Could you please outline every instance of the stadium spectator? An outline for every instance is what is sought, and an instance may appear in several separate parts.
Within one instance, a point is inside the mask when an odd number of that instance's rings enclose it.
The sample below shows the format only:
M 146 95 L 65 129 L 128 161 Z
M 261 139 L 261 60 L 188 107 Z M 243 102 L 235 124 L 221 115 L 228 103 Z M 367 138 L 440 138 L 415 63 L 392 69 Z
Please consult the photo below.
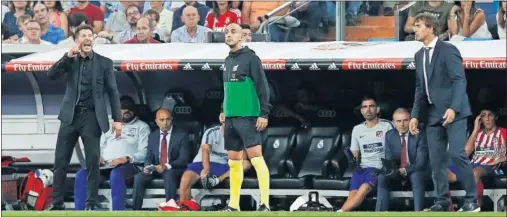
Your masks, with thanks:
M 419 14 L 428 14 L 432 16 L 436 17 L 439 22 L 439 27 L 438 31 L 440 35 L 439 38 L 442 40 L 448 39 L 448 24 L 452 7 L 452 4 L 444 1 L 421 1 L 409 8 L 409 15 L 405 24 L 404 29 L 405 32 L 410 34 L 404 39 L 407 41 L 416 39 L 415 38 L 413 24 L 414 26 L 414 18 Z
M 507 1 L 501 1 L 499 6 L 497 16 L 496 14 L 497 22 L 498 35 L 500 39 L 506 39 L 507 20 Z
M 19 28 L 17 24 L 17 19 L 22 15 L 28 15 L 32 16 L 33 14 L 29 6 L 28 1 L 10 1 L 9 4 L 10 11 L 6 13 L 2 22 L 9 28 L 9 32 L 14 35 L 10 36 L 10 38 L 13 41 L 17 40 L 23 36 L 22 32 Z
M 64 32 L 66 37 L 69 35 L 68 30 L 68 21 L 67 14 L 63 12 L 62 2 L 60 1 L 42 1 L 48 8 L 49 19 L 51 24 L 62 29 Z
M 338 212 L 343 212 L 350 211 L 359 206 L 368 193 L 375 189 L 377 185 L 377 178 L 375 174 L 382 166 L 381 158 L 385 156 L 385 134 L 394 127 L 391 122 L 377 117 L 380 110 L 374 99 L 367 97 L 363 97 L 361 112 L 366 121 L 353 127 L 350 151 L 352 151 L 354 161 L 357 165 L 350 182 L 350 190 L 349 195 L 346 201 Z
M 174 12 L 170 10 L 165 9 L 163 4 L 165 3 L 162 1 L 150 1 L 151 8 L 159 14 L 159 20 L 157 20 L 157 25 L 156 27 L 158 32 L 160 36 L 160 40 L 164 41 L 168 41 L 170 39 L 172 28 Z
M 24 35 L 17 42 L 20 44 L 36 44 L 51 45 L 52 43 L 41 39 L 41 26 L 37 21 L 33 20 L 29 20 L 26 24 L 24 31 Z
M 249 24 L 254 32 L 258 30 L 261 24 L 261 22 L 265 21 L 264 15 L 265 15 L 285 3 L 284 1 L 273 1 L 269 2 L 259 1 L 244 1 L 242 11 L 242 21 Z M 277 25 L 269 25 L 269 32 L 271 36 L 271 42 L 283 42 L 287 41 L 288 32 Z M 289 10 L 289 8 L 286 8 L 273 15 L 276 16 L 282 16 L 286 14 Z
M 34 19 L 38 21 L 41 27 L 42 34 L 41 39 L 48 41 L 54 44 L 57 44 L 61 41 L 65 39 L 65 35 L 64 31 L 60 28 L 56 27 L 49 22 L 49 19 L 48 10 L 47 6 L 41 3 L 36 3 L 38 4 L 35 4 L 33 9 L 34 15 Z
M 153 39 L 157 40 L 159 42 L 164 43 L 163 39 L 162 41 L 159 32 L 164 30 L 162 30 L 158 29 L 157 26 L 160 20 L 160 16 L 158 12 L 153 9 L 149 9 L 144 15 L 145 17 L 150 19 L 152 21 L 151 24 L 152 34 Z
M 1 39 L 3 44 L 4 42 L 8 37 L 9 33 L 8 31 L 8 27 L 4 24 L 2 22 L 1 27 Z
M 133 4 L 126 6 L 125 14 L 130 28 L 123 29 L 122 31 L 113 35 L 113 33 L 104 31 L 98 34 L 100 35 L 104 35 L 109 38 L 112 38 L 114 42 L 122 43 L 133 38 L 135 35 L 136 26 L 137 22 L 141 17 L 140 9 L 137 5 Z
M 242 29 L 242 36 L 243 38 L 242 37 L 243 42 L 251 42 L 252 40 L 252 32 L 250 27 L 249 24 L 242 24 L 240 25 Z
M 183 10 L 183 14 L 181 18 L 184 22 L 184 26 L 182 26 L 172 32 L 171 37 L 171 42 L 190 43 L 202 43 L 206 42 L 206 33 L 210 30 L 203 26 L 198 25 L 199 18 L 198 9 L 192 6 L 188 6 Z
M 87 0 L 83 0 L 81 1 L 77 1 L 77 5 L 70 10 L 69 15 L 71 15 L 75 13 L 83 13 L 86 15 L 88 23 L 92 25 L 94 29 L 94 33 L 98 33 L 103 30 L 104 24 L 104 12 L 97 6 L 93 4 L 92 4 Z
M 308 3 L 306 2 L 296 3 L 292 5 L 293 9 L 300 7 L 291 14 L 300 21 L 300 25 L 292 29 L 291 34 L 294 38 L 293 41 L 302 41 L 309 42 L 307 41 L 317 42 L 322 40 L 324 34 L 321 30 L 321 26 L 323 26 L 327 29 L 328 24 L 327 9 L 327 3 L 323 1 L 321 2 L 316 1 Z M 300 4 L 306 4 L 302 6 Z
M 492 38 L 487 25 L 485 12 L 482 9 L 475 7 L 475 1 L 456 1 L 451 11 L 449 23 L 449 31 L 451 35 L 451 40 L 462 40 L 465 38 Z
M 242 14 L 241 12 L 243 4 L 243 1 L 237 0 L 233 0 L 231 4 L 231 10 L 237 14 L 238 14 L 239 19 L 240 18 L 242 18 Z
M 210 9 L 209 7 L 196 1 L 184 1 L 186 5 L 182 5 L 179 9 L 177 9 L 173 15 L 173 18 L 172 31 L 174 31 L 179 28 L 183 26 L 185 22 L 184 21 L 182 17 L 184 16 L 184 12 L 185 8 L 191 6 L 195 8 L 198 12 L 198 25 L 203 26 L 205 25 L 205 19 Z
M 1 6 L 1 17 L 2 15 L 1 20 L 2 23 L 4 19 L 6 13 L 10 12 L 10 11 L 9 7 L 3 4 Z
M 152 35 L 154 25 L 152 19 L 147 17 L 144 17 L 139 19 L 136 25 L 136 35 L 131 39 L 124 42 L 126 44 L 134 44 L 157 43 L 161 43 L 153 38 Z
M 73 47 L 75 44 L 75 36 L 74 34 L 77 27 L 88 24 L 87 20 L 85 15 L 81 13 L 76 13 L 69 16 L 68 17 L 69 31 L 68 29 L 69 34 L 68 38 L 59 42 L 58 45 L 60 47 Z M 96 44 L 110 44 L 111 42 L 111 38 L 108 39 L 107 37 L 103 36 L 95 35 L 93 43 Z
M 224 138 L 223 134 L 224 130 L 224 123 L 225 119 L 222 111 L 219 117 L 221 125 L 209 128 L 204 132 L 200 149 L 197 154 L 192 163 L 187 166 L 187 170 L 183 174 L 180 185 L 180 201 L 191 200 L 191 188 L 199 179 L 203 180 L 209 184 L 209 188 L 215 187 L 229 177 L 229 173 L 228 156 L 224 146 Z M 244 171 L 248 170 L 251 166 L 245 151 L 244 154 L 243 159 L 243 167 Z
M 392 185 L 404 184 L 408 179 L 412 187 L 414 202 L 414 211 L 422 211 L 424 207 L 425 184 L 424 184 L 426 172 L 428 167 L 426 166 L 429 160 L 426 139 L 424 134 L 414 136 L 409 133 L 409 126 L 410 114 L 408 110 L 404 108 L 398 108 L 393 115 L 393 121 L 395 125 L 395 129 L 389 130 L 385 136 L 385 159 L 393 162 L 398 166 L 395 168 L 388 168 L 393 170 L 391 174 L 379 174 L 378 180 L 376 211 L 389 211 L 390 195 L 390 189 Z
M 291 106 L 287 106 L 282 104 L 276 106 L 278 110 L 292 118 L 296 119 L 300 122 L 302 126 L 310 126 L 310 122 L 312 115 L 319 110 L 319 106 L 315 104 L 317 95 L 314 87 L 306 83 L 302 83 L 298 88 L 296 97 L 297 102 Z
M 241 23 L 241 17 L 238 16 L 238 14 L 231 10 L 232 3 L 226 0 L 221 0 L 217 1 L 212 2 L 213 5 L 212 10 L 209 11 L 206 17 L 205 27 L 206 27 L 214 31 L 223 31 L 224 27 L 231 23 L 235 22 L 239 24 Z
M 110 32 L 114 35 L 119 33 L 125 30 L 126 29 L 130 28 L 129 22 L 127 22 L 127 19 L 126 10 L 129 5 L 135 5 L 135 2 L 129 1 L 119 1 L 119 5 L 123 6 L 122 7 L 118 9 L 118 8 L 113 9 L 113 11 L 109 16 L 105 25 L 105 31 Z M 105 3 L 108 4 L 110 3 Z
M 189 162 L 189 156 L 190 154 L 188 146 L 189 142 L 187 133 L 172 125 L 172 116 L 168 109 L 159 109 L 156 114 L 156 123 L 160 130 L 157 130 L 151 133 L 148 140 L 148 148 L 143 171 L 135 175 L 134 181 L 133 200 L 133 210 L 140 210 L 142 207 L 146 185 L 156 177 L 164 179 L 165 198 L 167 202 L 171 199 L 176 199 L 176 193 L 179 181 L 177 178 L 180 177 Z
M 499 170 L 502 163 L 506 162 L 507 158 L 506 154 L 507 148 L 507 129 L 496 126 L 496 121 L 498 117 L 494 111 L 490 109 L 483 109 L 478 117 L 475 118 L 473 130 L 466 144 L 465 151 L 467 156 L 473 155 L 471 161 L 477 190 L 479 207 L 482 203 L 482 199 L 484 188 L 482 180 L 495 175 L 495 170 Z M 462 179 L 455 166 L 451 165 L 448 169 L 448 177 L 450 182 L 453 183 Z
M 21 31 L 23 35 L 22 37 L 17 39 L 17 40 L 13 40 L 7 37 L 7 39 L 2 42 L 5 43 L 19 43 L 20 40 L 24 37 L 25 37 L 26 30 L 26 26 L 28 22 L 28 21 L 32 20 L 32 17 L 29 15 L 24 14 L 20 16 L 19 16 L 17 20 L 17 23 L 18 27 Z M 17 38 L 17 36 L 15 37 Z
M 122 97 L 121 105 L 122 123 L 122 132 L 121 136 L 117 137 L 111 132 L 103 133 L 100 140 L 102 176 L 108 176 L 111 184 L 111 188 L 112 210 L 125 210 L 126 190 L 126 179 L 131 178 L 139 171 L 137 167 L 134 163 L 143 163 L 146 155 L 148 142 L 148 137 L 151 132 L 149 126 L 144 122 L 137 118 L 135 103 L 133 100 Z M 76 210 L 92 210 L 96 207 L 85 205 L 86 199 L 87 173 L 86 169 L 81 169 L 76 174 L 74 188 L 74 201 Z

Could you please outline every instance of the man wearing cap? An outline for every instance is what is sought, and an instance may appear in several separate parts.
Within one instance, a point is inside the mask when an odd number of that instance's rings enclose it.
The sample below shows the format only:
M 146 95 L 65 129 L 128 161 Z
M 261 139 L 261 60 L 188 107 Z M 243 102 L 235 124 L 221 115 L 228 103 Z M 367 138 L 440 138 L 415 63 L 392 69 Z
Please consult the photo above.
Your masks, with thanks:
M 144 162 L 147 150 L 148 138 L 150 131 L 150 127 L 144 122 L 138 119 L 136 115 L 135 102 L 129 97 L 122 97 L 121 104 L 122 126 L 122 134 L 117 138 L 113 132 L 107 132 L 102 135 L 100 140 L 101 172 L 102 176 L 109 177 L 111 185 L 112 210 L 124 210 L 126 197 L 126 179 L 133 177 L 139 171 L 135 164 Z M 75 201 L 75 210 L 93 210 L 95 207 L 85 207 L 87 178 L 87 174 L 86 169 L 82 169 L 76 172 L 74 189 Z

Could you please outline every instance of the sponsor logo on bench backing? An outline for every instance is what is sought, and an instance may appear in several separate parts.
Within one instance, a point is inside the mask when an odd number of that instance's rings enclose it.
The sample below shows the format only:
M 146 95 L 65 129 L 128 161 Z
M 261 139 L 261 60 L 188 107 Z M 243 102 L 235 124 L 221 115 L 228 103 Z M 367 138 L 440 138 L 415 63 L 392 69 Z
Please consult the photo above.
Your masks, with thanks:
M 464 68 L 469 69 L 506 69 L 507 67 L 507 62 L 505 59 L 499 58 L 492 58 L 490 59 L 465 59 L 463 60 L 463 64 Z
M 170 60 L 166 60 L 168 61 L 126 61 L 121 63 L 120 67 L 121 71 L 142 71 L 171 70 L 177 70 L 178 66 L 178 61 Z
M 55 62 L 21 62 L 17 63 L 13 62 L 11 63 L 7 63 L 5 66 L 5 71 L 8 72 L 47 72 L 49 69 L 54 63 Z
M 284 60 L 263 60 L 262 63 L 263 69 L 266 70 L 286 70 L 286 61 Z

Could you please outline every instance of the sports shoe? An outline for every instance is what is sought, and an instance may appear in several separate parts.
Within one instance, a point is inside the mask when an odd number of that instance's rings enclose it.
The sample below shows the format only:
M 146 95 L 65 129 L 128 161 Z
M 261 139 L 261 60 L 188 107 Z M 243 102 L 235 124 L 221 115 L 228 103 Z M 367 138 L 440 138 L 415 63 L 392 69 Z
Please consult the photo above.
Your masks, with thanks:
M 257 210 L 257 211 L 262 212 L 267 212 L 271 211 L 269 207 L 268 208 L 265 204 L 261 204 L 261 205 Z
M 236 212 L 240 210 L 238 209 L 236 209 L 228 206 L 226 207 L 220 211 L 227 212 Z

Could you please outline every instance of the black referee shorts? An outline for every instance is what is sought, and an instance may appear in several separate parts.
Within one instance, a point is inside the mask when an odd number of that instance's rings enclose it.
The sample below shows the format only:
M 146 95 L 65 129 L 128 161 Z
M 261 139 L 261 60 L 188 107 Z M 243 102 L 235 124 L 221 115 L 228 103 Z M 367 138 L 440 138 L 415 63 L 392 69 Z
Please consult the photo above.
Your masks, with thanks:
M 225 119 L 224 142 L 225 149 L 228 151 L 235 151 L 239 152 L 254 146 L 261 145 L 262 139 L 261 132 L 257 131 L 256 127 L 257 117 L 230 117 Z

